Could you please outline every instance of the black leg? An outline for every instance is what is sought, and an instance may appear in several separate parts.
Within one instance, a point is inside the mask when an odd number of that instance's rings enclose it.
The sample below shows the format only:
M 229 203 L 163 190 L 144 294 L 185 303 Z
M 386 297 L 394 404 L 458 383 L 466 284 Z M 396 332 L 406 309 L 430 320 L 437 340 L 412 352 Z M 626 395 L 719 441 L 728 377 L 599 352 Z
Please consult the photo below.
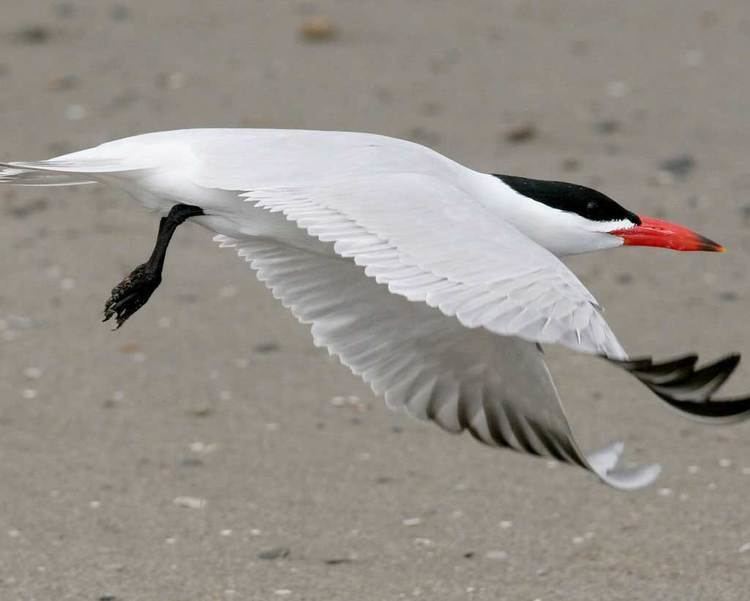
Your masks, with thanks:
M 105 305 L 103 322 L 115 316 L 118 329 L 131 316 L 147 302 L 152 294 L 161 282 L 161 276 L 168 246 L 177 227 L 190 217 L 199 216 L 205 214 L 200 207 L 184 204 L 178 204 L 173 206 L 167 216 L 161 219 L 154 249 L 147 262 L 137 267 L 112 290 L 111 295 Z

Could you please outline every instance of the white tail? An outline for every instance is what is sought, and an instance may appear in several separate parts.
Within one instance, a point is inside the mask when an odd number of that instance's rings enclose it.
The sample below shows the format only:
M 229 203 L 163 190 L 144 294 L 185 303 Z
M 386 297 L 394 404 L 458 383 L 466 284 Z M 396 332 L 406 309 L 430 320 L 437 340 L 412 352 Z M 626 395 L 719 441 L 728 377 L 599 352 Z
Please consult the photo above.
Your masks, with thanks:
M 0 163 L 0 183 L 30 186 L 55 186 L 76 185 L 96 183 L 88 173 L 76 172 L 56 169 L 54 165 L 40 161 L 36 163 L 13 162 L 9 163 Z
M 147 168 L 147 163 L 136 161 L 124 162 L 118 159 L 108 158 L 90 158 L 84 155 L 91 150 L 87 150 L 42 161 L 33 161 L 0 163 L 0 183 L 33 186 L 55 186 L 76 185 L 96 183 L 101 180 L 102 176 L 129 171 L 137 171 Z

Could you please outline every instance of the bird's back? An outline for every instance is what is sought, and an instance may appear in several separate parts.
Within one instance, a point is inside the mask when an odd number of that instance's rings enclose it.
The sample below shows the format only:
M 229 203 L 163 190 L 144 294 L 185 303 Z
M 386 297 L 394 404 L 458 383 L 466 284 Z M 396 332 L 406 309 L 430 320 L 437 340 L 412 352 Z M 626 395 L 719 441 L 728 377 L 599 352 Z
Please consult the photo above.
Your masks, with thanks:
M 227 180 L 227 174 L 236 174 L 236 189 L 246 189 L 249 178 L 258 187 L 293 185 L 297 183 L 312 184 L 389 173 L 424 173 L 443 177 L 461 177 L 471 172 L 463 166 L 424 146 L 412 142 L 369 133 L 305 130 L 219 128 L 215 129 L 191 129 L 156 132 L 120 139 L 78 152 L 58 157 L 54 161 L 98 161 L 103 165 L 119 163 L 122 168 L 193 168 L 202 176 L 222 173 L 222 188 L 232 187 L 232 182 Z

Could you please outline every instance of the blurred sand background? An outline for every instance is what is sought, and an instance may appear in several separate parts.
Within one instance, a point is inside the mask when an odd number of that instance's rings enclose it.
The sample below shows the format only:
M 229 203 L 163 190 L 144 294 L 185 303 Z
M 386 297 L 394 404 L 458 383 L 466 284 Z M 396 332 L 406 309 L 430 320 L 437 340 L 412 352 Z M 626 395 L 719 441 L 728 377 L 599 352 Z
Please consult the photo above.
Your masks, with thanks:
M 583 471 L 491 449 L 388 411 L 353 375 L 312 346 L 308 332 L 277 304 L 233 253 L 217 249 L 208 232 L 192 224 L 179 229 L 169 256 L 164 283 L 148 305 L 115 334 L 99 318 L 111 286 L 149 254 L 158 222 L 131 200 L 100 187 L 0 190 L 0 600 L 134 601 L 466 599 L 520 601 L 747 600 L 750 587 L 750 425 L 712 429 L 674 414 L 631 379 L 590 358 L 553 351 L 553 367 L 576 431 L 588 447 L 622 437 L 634 461 L 660 460 L 666 469 L 655 487 L 630 495 L 608 489 Z M 128 2 L 70 0 L 7 2 L 0 12 L 0 160 L 38 159 L 148 130 L 203 126 L 251 126 L 365 130 L 414 139 L 478 169 L 591 184 L 636 211 L 680 221 L 727 245 L 726 255 L 626 249 L 570 261 L 607 309 L 608 320 L 629 350 L 663 357 L 699 349 L 706 358 L 734 350 L 750 354 L 750 175 L 747 159 L 750 142 L 750 9 L 744 0 L 671 2 L 374 0 L 284 2 L 143 0 Z M 729 392 L 750 391 L 750 366 L 743 366 Z

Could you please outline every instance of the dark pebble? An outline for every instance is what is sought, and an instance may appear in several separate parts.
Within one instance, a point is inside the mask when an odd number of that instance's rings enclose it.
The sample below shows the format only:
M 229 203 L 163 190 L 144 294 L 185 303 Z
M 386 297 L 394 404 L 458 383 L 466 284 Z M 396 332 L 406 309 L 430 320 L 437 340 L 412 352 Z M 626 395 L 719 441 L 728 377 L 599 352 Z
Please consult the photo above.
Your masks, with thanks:
M 696 161 L 690 154 L 680 154 L 663 161 L 659 164 L 659 168 L 670 173 L 674 176 L 679 178 L 683 178 L 690 174 L 696 167 Z
M 214 414 L 214 410 L 211 406 L 205 405 L 207 406 L 201 406 L 188 410 L 187 413 L 188 415 L 199 418 L 203 418 L 208 417 Z
M 537 129 L 534 124 L 528 123 L 510 129 L 505 133 L 504 137 L 507 142 L 514 144 L 526 143 L 536 138 L 538 134 Z
M 7 213 L 13 217 L 18 219 L 22 219 L 39 212 L 46 210 L 48 207 L 48 201 L 42 198 L 38 198 L 30 201 L 21 203 L 16 201 L 7 208 Z
M 287 547 L 276 547 L 259 552 L 257 555 L 258 558 L 264 560 L 271 560 L 287 558 L 290 554 L 290 549 Z
M 98 601 L 115 601 L 118 599 L 113 595 L 102 595 L 98 597 Z
M 68 74 L 56 78 L 51 81 L 48 88 L 52 91 L 66 91 L 78 87 L 80 80 L 75 74 Z
M 473 558 L 475 556 L 475 552 L 471 551 L 467 552 L 466 551 L 463 555 L 464 558 L 469 559 Z
M 122 4 L 117 4 L 112 7 L 110 12 L 111 18 L 116 21 L 121 21 L 128 20 L 131 14 L 130 10 L 126 5 Z
M 48 42 L 52 36 L 50 29 L 42 25 L 33 25 L 20 29 L 13 34 L 13 38 L 19 43 L 32 45 L 39 44 L 44 44 Z
M 633 280 L 632 274 L 628 273 L 620 273 L 615 276 L 615 280 L 618 284 L 625 285 L 630 284 Z
M 572 158 L 566 158 L 562 160 L 561 167 L 562 169 L 569 172 L 576 171 L 580 168 L 581 164 L 579 160 L 571 157 Z
M 615 119 L 605 119 L 594 123 L 593 127 L 595 131 L 600 134 L 607 135 L 617 132 L 620 128 L 620 122 Z
M 256 345 L 253 350 L 257 353 L 262 354 L 268 354 L 280 351 L 280 346 L 275 342 L 264 342 Z
M 63 18 L 69 18 L 73 16 L 76 11 L 75 7 L 72 3 L 66 2 L 60 2 L 55 5 L 55 12 L 58 17 Z
M 348 558 L 331 558 L 329 559 L 325 559 L 324 562 L 327 565 L 336 565 L 347 564 L 352 563 L 352 559 Z
M 204 461 L 199 458 L 195 457 L 185 457 L 180 460 L 180 465 L 184 467 L 200 467 L 204 465 Z
M 414 142 L 428 146 L 437 146 L 440 142 L 441 139 L 438 133 L 419 126 L 416 126 L 407 132 L 406 138 Z
M 718 296 L 720 300 L 727 302 L 734 302 L 738 300 L 740 296 L 736 292 L 730 291 L 720 292 Z

